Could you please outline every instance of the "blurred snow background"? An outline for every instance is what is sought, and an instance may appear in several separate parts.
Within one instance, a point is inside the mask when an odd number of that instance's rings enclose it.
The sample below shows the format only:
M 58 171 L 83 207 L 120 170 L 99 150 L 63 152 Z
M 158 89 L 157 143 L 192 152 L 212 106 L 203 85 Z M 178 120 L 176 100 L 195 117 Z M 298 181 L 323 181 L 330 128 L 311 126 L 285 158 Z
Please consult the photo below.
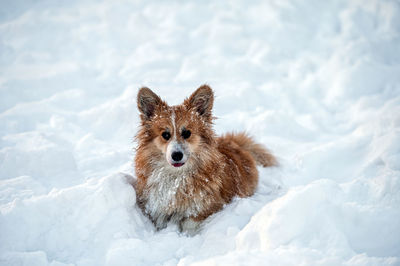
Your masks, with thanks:
M 0 1 L 0 265 L 325 265 L 400 265 L 400 4 L 397 0 L 335 1 L 300 0 L 236 1 L 48 1 Z M 216 96 L 214 113 L 218 118 L 215 128 L 218 133 L 245 130 L 267 146 L 280 158 L 281 166 L 275 169 L 261 169 L 260 185 L 256 195 L 247 199 L 237 199 L 222 211 L 208 219 L 202 232 L 194 237 L 181 236 L 173 226 L 157 233 L 136 207 L 134 190 L 130 186 L 134 179 L 132 164 L 135 144 L 133 140 L 139 122 L 135 102 L 138 87 L 145 85 L 153 89 L 171 104 L 178 104 L 203 82 L 214 88 Z

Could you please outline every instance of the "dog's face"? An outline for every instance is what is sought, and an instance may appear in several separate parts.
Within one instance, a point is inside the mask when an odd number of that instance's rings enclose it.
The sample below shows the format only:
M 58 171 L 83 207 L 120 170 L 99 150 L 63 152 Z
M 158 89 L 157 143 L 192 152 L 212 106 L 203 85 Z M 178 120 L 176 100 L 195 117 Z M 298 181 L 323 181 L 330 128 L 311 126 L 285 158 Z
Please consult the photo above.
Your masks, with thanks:
M 210 87 L 203 85 L 194 92 L 183 104 L 176 106 L 169 106 L 158 96 L 148 88 L 140 88 L 137 99 L 138 103 L 138 108 L 141 113 L 142 126 L 138 135 L 139 145 L 145 145 L 152 160 L 157 160 L 157 163 L 164 163 L 175 169 L 181 169 L 187 167 L 194 160 L 201 160 L 200 152 L 205 145 L 209 145 L 213 134 L 211 127 L 212 123 L 212 116 L 211 112 L 213 103 L 213 93 Z

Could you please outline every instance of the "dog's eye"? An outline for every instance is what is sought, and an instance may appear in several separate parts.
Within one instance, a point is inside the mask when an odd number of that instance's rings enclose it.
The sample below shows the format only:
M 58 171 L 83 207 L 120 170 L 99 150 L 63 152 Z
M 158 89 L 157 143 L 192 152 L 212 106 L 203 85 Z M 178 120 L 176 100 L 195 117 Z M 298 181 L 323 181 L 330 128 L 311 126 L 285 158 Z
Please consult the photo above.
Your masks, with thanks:
M 169 140 L 171 136 L 172 135 L 168 132 L 166 131 L 162 133 L 162 136 L 165 140 Z
M 185 139 L 188 139 L 191 135 L 191 131 L 189 130 L 182 130 L 181 136 Z

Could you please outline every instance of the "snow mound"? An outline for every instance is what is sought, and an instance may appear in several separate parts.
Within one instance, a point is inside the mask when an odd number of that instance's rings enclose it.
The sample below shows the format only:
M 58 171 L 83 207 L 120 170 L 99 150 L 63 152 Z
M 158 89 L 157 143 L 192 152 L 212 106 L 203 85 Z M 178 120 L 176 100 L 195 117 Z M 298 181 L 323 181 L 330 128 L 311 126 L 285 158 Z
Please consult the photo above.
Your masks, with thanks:
M 142 218 L 135 208 L 135 193 L 131 183 L 133 178 L 118 174 L 98 179 L 90 179 L 82 184 L 64 189 L 54 189 L 46 195 L 38 196 L 23 200 L 17 199 L 3 206 L 1 211 L 2 217 L 1 221 L 2 237 L 1 249 L 22 250 L 45 250 L 46 252 L 31 253 L 24 259 L 41 260 L 47 257 L 51 259 L 56 258 L 65 262 L 81 263 L 78 261 L 69 261 L 71 257 L 76 258 L 82 257 L 86 260 L 103 252 L 111 240 L 124 237 L 138 237 L 143 226 Z M 13 260 L 16 253 L 3 254 L 3 261 Z

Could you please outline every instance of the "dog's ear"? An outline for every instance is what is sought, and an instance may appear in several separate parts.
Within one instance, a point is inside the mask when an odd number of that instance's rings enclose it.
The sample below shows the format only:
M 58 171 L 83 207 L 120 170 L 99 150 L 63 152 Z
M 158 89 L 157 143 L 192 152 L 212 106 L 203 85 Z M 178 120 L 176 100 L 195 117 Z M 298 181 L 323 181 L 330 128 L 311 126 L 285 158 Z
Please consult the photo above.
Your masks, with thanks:
M 214 95 L 212 89 L 207 85 L 202 85 L 186 100 L 186 104 L 190 107 L 188 108 L 193 108 L 198 114 L 207 118 L 207 119 L 211 119 L 212 117 L 212 110 L 214 99 Z
M 152 118 L 156 110 L 157 106 L 164 104 L 164 103 L 159 96 L 154 93 L 153 91 L 146 87 L 142 87 L 141 89 L 140 87 L 137 97 L 137 102 L 138 108 L 141 113 L 141 118 L 143 121 L 148 120 Z

